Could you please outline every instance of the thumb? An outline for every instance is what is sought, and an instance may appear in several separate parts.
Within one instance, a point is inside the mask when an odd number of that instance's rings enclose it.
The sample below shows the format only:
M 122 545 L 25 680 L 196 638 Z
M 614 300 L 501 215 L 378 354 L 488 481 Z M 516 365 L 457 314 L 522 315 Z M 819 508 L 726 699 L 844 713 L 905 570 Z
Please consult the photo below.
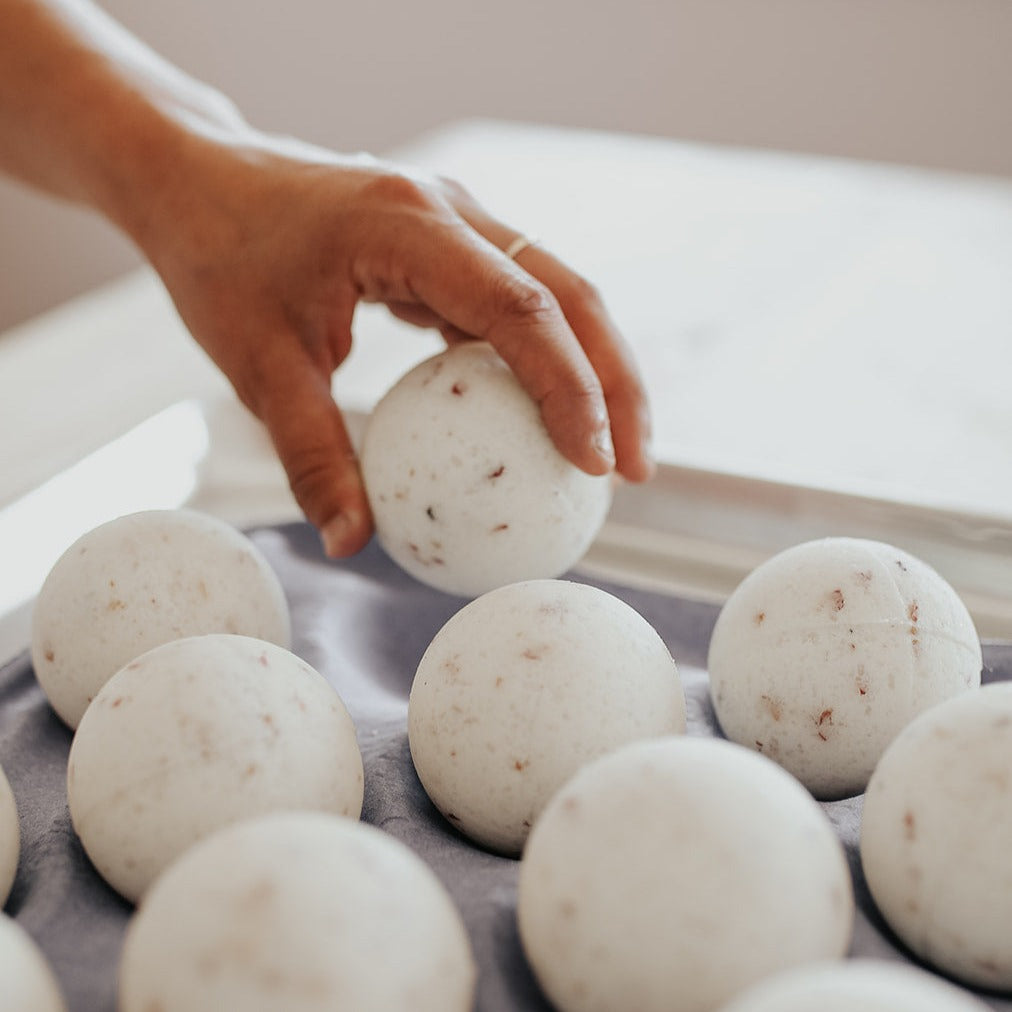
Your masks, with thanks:
M 328 377 L 306 358 L 296 357 L 285 362 L 283 375 L 268 377 L 255 404 L 255 412 L 267 428 L 296 500 L 307 518 L 320 532 L 326 554 L 332 558 L 354 554 L 366 545 L 372 533 L 372 518 L 354 450 L 340 411 L 332 397 Z

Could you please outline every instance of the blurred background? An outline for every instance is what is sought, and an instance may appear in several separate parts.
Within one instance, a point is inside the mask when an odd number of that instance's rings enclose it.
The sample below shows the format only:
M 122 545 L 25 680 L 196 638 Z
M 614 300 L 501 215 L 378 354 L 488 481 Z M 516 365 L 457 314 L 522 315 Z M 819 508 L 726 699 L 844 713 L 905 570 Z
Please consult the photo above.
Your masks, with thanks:
M 477 0 L 373 0 L 363 3 L 305 0 L 256 5 L 243 0 L 104 0 L 103 7 L 183 69 L 229 93 L 253 124 L 343 150 L 388 152 L 447 120 L 476 116 L 613 130 L 731 145 L 805 152 L 1007 177 L 1012 175 L 1012 2 L 999 0 L 514 0 L 508 3 Z M 138 261 L 130 245 L 96 218 L 0 179 L 0 331 L 134 266 Z

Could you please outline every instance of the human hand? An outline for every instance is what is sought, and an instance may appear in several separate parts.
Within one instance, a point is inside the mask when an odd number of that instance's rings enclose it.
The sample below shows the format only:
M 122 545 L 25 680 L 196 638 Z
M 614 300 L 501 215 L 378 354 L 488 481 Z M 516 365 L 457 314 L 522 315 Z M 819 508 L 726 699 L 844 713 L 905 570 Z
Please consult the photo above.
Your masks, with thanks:
M 162 278 L 190 332 L 230 380 L 242 402 L 266 425 L 301 509 L 320 530 L 327 554 L 340 557 L 361 549 L 371 534 L 372 522 L 355 455 L 340 412 L 331 395 L 331 375 L 351 351 L 353 312 L 358 301 L 384 302 L 402 320 L 439 328 L 448 341 L 474 337 L 490 341 L 540 407 L 548 432 L 564 456 L 593 475 L 615 470 L 629 480 L 642 481 L 653 472 L 647 452 L 649 421 L 646 400 L 630 351 L 608 316 L 595 289 L 546 250 L 530 245 L 512 261 L 502 253 L 518 233 L 490 216 L 461 186 L 446 180 L 422 178 L 366 157 L 342 157 L 303 144 L 257 136 L 254 143 L 230 144 L 194 135 L 181 143 L 179 165 L 146 212 L 135 236 Z

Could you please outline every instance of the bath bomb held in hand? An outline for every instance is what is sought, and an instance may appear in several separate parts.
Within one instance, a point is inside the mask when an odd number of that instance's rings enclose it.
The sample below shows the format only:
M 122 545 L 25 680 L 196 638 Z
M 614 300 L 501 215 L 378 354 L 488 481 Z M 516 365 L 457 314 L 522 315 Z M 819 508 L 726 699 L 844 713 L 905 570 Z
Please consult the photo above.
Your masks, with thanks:
M 552 443 L 536 405 L 504 362 L 487 342 L 463 342 L 413 368 L 379 401 L 369 420 L 361 455 L 362 472 L 381 545 L 394 561 L 421 582 L 460 596 L 476 596 L 496 587 L 519 581 L 559 576 L 581 559 L 603 523 L 611 503 L 611 476 L 590 476 L 565 459 Z

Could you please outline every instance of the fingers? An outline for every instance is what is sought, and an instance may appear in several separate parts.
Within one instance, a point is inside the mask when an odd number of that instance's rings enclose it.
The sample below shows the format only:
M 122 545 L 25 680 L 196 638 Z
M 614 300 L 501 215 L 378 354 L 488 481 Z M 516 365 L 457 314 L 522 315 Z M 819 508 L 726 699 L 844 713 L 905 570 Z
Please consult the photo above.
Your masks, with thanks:
M 372 520 L 355 453 L 339 410 L 331 395 L 328 377 L 306 357 L 296 354 L 276 358 L 274 371 L 265 375 L 252 406 L 267 428 L 288 478 L 294 496 L 307 518 L 320 532 L 326 554 L 332 558 L 354 554 L 366 545 L 372 533 Z
M 583 348 L 601 383 L 607 407 L 615 449 L 617 471 L 630 481 L 644 481 L 653 475 L 655 467 L 650 455 L 651 425 L 647 396 L 630 347 L 612 321 L 596 289 L 539 245 L 527 247 L 516 257 L 522 267 L 546 285 L 554 294 L 566 319 Z
M 422 251 L 405 250 L 417 256 L 408 262 L 418 266 L 411 276 L 412 287 L 419 299 L 445 320 L 444 334 L 463 332 L 491 342 L 539 407 L 547 429 L 560 452 L 577 466 L 593 474 L 607 474 L 616 464 L 609 426 L 608 415 L 602 384 L 549 289 L 502 255 L 468 228 L 457 228 L 450 237 L 455 248 L 448 249 L 448 257 L 433 270 L 432 258 L 420 255 Z
M 571 332 L 596 374 L 603 392 L 613 440 L 617 471 L 631 481 L 641 481 L 650 478 L 656 469 L 650 454 L 651 426 L 647 396 L 630 348 L 610 318 L 596 289 L 536 242 L 531 241 L 492 217 L 456 181 L 443 179 L 442 185 L 449 201 L 468 224 L 551 292 Z
M 485 339 L 495 347 L 539 406 L 549 433 L 564 456 L 593 475 L 616 469 L 630 481 L 649 479 L 654 469 L 649 453 L 650 423 L 646 395 L 628 345 L 614 326 L 594 288 L 539 246 L 528 246 L 517 254 L 518 264 L 505 259 L 497 247 L 506 247 L 515 233 L 485 217 L 481 222 L 493 245 L 467 227 L 452 232 L 453 269 L 448 269 L 450 256 L 438 259 L 438 270 L 431 255 L 403 248 L 412 258 L 411 287 L 418 300 L 445 322 L 440 328 L 450 342 L 461 332 Z M 441 243 L 449 255 L 450 237 Z

